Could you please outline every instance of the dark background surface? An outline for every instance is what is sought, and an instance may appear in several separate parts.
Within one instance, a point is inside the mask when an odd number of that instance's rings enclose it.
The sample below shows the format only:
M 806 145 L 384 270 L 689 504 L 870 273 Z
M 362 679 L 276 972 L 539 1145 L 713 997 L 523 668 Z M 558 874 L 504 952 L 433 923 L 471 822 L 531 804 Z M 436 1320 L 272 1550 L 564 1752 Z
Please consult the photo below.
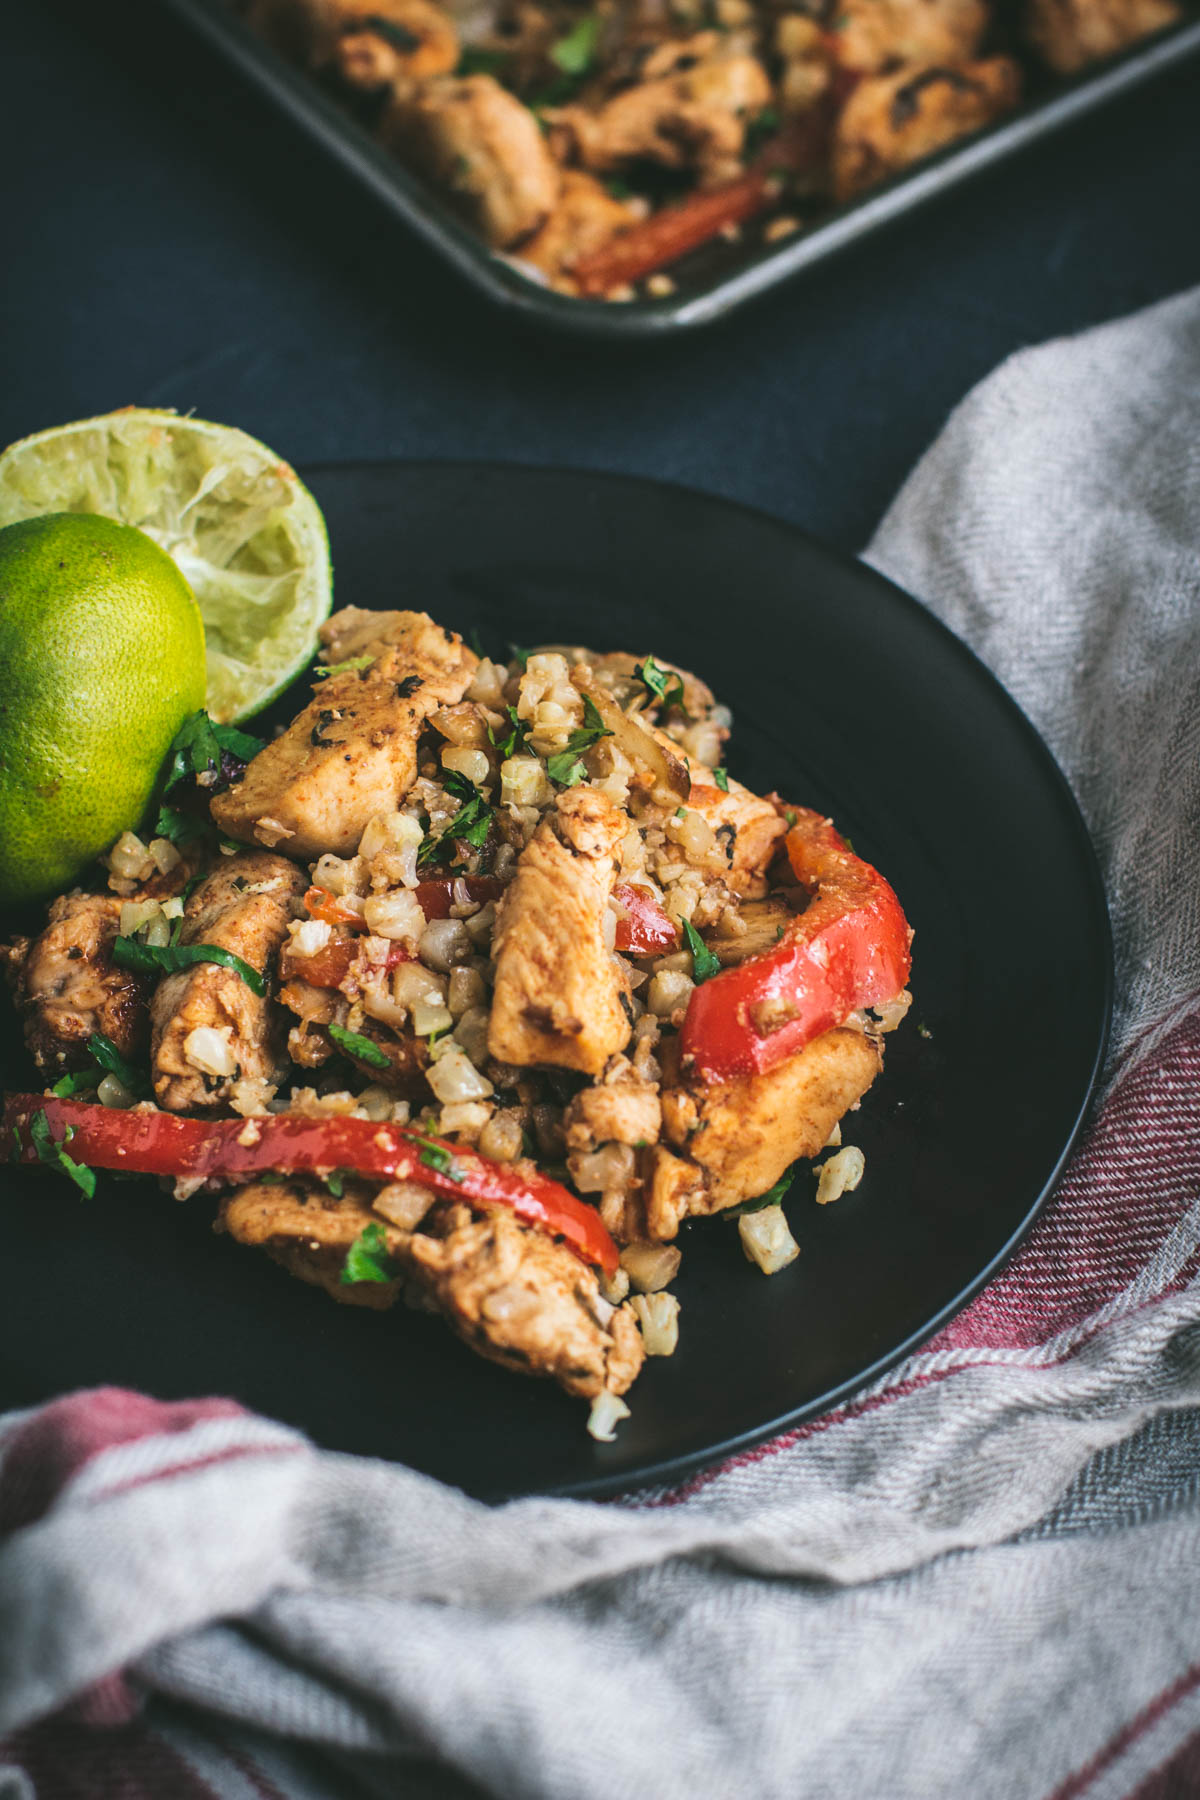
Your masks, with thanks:
M 0 78 L 0 132 L 7 139 L 0 440 L 126 403 L 170 405 L 243 426 L 298 464 L 358 459 L 475 457 L 656 474 L 772 509 L 845 548 L 861 545 L 909 467 L 968 388 L 1012 349 L 1122 313 L 1200 280 L 1200 63 L 1178 71 L 905 222 L 879 240 L 707 331 L 650 347 L 603 347 L 541 336 L 502 317 L 465 288 L 153 0 L 96 6 L 93 0 L 6 0 Z

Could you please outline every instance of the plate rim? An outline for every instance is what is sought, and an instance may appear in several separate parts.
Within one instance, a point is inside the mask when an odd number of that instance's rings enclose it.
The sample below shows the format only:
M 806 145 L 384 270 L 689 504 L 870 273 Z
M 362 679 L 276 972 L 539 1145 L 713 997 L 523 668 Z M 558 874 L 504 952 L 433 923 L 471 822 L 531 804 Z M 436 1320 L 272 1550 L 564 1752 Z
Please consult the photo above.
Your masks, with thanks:
M 550 1497 L 608 1499 L 642 1494 L 648 1488 L 675 1488 L 701 1468 L 717 1468 L 733 1458 L 835 1410 L 901 1364 L 970 1303 L 1007 1265 L 1052 1197 L 1090 1117 L 1109 1050 L 1115 994 L 1115 970 L 1112 925 L 1099 860 L 1079 802 L 1068 779 L 1041 734 L 1018 701 L 974 649 L 917 596 L 854 553 L 831 544 L 775 512 L 688 483 L 585 466 L 448 457 L 384 457 L 300 462 L 297 469 L 320 503 L 319 480 L 325 472 L 343 478 L 361 471 L 432 471 L 489 477 L 530 476 L 568 483 L 596 482 L 612 489 L 651 490 L 732 511 L 801 542 L 808 551 L 866 579 L 942 640 L 976 677 L 988 685 L 1031 744 L 1070 824 L 1073 842 L 1094 918 L 1102 967 L 1099 1024 L 1087 1077 L 1071 1127 L 1052 1169 L 1030 1207 L 987 1265 L 923 1324 L 857 1374 L 809 1402 L 695 1452 L 665 1458 L 643 1466 L 636 1472 L 603 1472 L 535 1489 L 493 1490 L 488 1499 L 502 1500 L 533 1492 Z

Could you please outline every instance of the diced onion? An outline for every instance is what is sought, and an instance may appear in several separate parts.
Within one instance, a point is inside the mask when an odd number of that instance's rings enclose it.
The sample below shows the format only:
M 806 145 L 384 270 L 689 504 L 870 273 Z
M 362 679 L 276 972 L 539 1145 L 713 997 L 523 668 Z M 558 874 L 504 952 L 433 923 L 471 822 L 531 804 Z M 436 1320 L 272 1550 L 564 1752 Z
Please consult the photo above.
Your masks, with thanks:
M 895 1030 L 906 1015 L 912 1004 L 912 993 L 904 989 L 897 997 L 875 1009 L 879 1022 L 879 1028 L 885 1034 Z
M 675 1245 L 648 1243 L 629 1244 L 620 1253 L 620 1264 L 634 1287 L 642 1294 L 656 1293 L 666 1287 L 674 1278 L 681 1264 L 681 1252 Z
M 155 871 L 155 865 L 147 846 L 134 832 L 126 830 L 117 840 L 108 856 L 108 865 L 113 874 L 122 879 L 133 880 L 149 879 Z
M 615 1427 L 622 1420 L 630 1417 L 630 1409 L 620 1398 L 606 1388 L 592 1402 L 587 1427 L 589 1434 L 598 1441 L 611 1442 L 615 1440 Z
M 453 1103 L 442 1107 L 439 1122 L 439 1133 L 443 1136 L 455 1136 L 472 1143 L 476 1142 L 490 1117 L 490 1107 L 483 1101 L 466 1101 Z
M 156 899 L 147 901 L 124 901 L 121 907 L 119 918 L 119 928 L 121 936 L 131 936 L 152 920 L 163 915 L 161 905 Z
M 460 1049 L 452 1048 L 427 1069 L 427 1079 L 430 1087 L 438 1100 L 444 1104 L 487 1099 L 495 1092 L 492 1084 L 477 1070 L 469 1059 Z
M 519 1118 L 512 1111 L 502 1111 L 493 1114 L 481 1132 L 478 1143 L 481 1153 L 496 1161 L 509 1163 L 519 1158 L 523 1151 L 523 1132 Z
M 669 1018 L 681 1007 L 685 1006 L 694 987 L 694 983 L 689 976 L 681 971 L 664 970 L 655 975 L 650 984 L 647 995 L 647 1006 L 652 1013 L 661 1018 Z
M 192 1067 L 215 1077 L 228 1077 L 236 1074 L 238 1065 L 231 1044 L 231 1027 L 197 1026 L 183 1040 L 182 1048 L 185 1059 Z
M 679 1301 L 669 1293 L 657 1292 L 652 1294 L 636 1295 L 630 1303 L 640 1323 L 646 1355 L 651 1356 L 668 1356 L 674 1353 L 678 1343 L 678 1329 Z
M 362 1091 L 357 1100 L 358 1109 L 364 1111 L 368 1119 L 377 1122 L 389 1121 L 392 1116 L 392 1097 L 385 1089 L 378 1085 L 371 1085 Z
M 125 1109 L 133 1105 L 135 1097 L 115 1075 L 107 1074 L 100 1082 L 96 1091 L 96 1097 L 100 1104 L 111 1109 Z
M 834 1148 L 840 1146 L 842 1142 L 841 1126 L 840 1121 L 834 1123 L 827 1138 L 825 1143 L 821 1148 Z
M 716 840 L 712 827 L 699 812 L 685 809 L 682 818 L 672 817 L 666 822 L 665 829 L 668 838 L 677 843 L 690 861 L 700 862 L 713 850 Z
M 782 1206 L 775 1205 L 752 1213 L 744 1214 L 738 1220 L 739 1235 L 745 1255 L 766 1274 L 770 1275 L 785 1267 L 799 1255 L 799 1247 L 791 1234 Z
M 377 1193 L 372 1202 L 372 1209 L 390 1223 L 404 1230 L 416 1230 L 436 1197 L 431 1190 L 411 1181 L 397 1181 L 388 1184 Z
M 477 787 L 489 779 L 491 767 L 487 756 L 481 749 L 463 746 L 449 746 L 442 750 L 441 759 L 442 765 L 445 770 L 459 773 Z
M 817 1204 L 828 1204 L 838 1199 L 843 1193 L 851 1191 L 859 1185 L 865 1170 L 865 1156 L 857 1146 L 845 1146 L 820 1166 L 816 1198 Z

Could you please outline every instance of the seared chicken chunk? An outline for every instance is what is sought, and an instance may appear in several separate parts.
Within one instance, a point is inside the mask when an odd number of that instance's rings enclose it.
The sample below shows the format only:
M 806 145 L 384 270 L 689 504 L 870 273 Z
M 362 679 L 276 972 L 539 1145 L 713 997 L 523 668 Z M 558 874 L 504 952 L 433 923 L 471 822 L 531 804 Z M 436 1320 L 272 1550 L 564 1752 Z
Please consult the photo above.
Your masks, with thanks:
M 314 698 L 280 737 L 271 742 L 248 764 L 241 782 L 213 799 L 211 813 L 220 830 L 244 842 L 281 847 L 298 859 L 353 853 L 371 816 L 396 809 L 417 775 L 417 741 L 424 721 L 436 708 L 462 699 L 478 660 L 456 635 L 436 626 L 424 613 L 344 610 L 329 620 L 321 632 L 330 666 L 370 655 L 371 666 L 333 674 L 315 688 Z
M 1069 75 L 1095 60 L 1115 54 L 1141 38 L 1176 23 L 1184 14 L 1177 0 L 1028 0 L 1025 25 L 1029 40 L 1053 70 Z
M 771 103 L 771 80 L 758 59 L 714 32 L 703 32 L 688 40 L 663 42 L 643 63 L 638 84 L 620 89 L 594 109 L 578 103 L 546 111 L 546 118 L 563 141 L 568 152 L 589 169 L 605 173 L 642 159 L 670 168 L 696 168 L 701 186 L 711 186 L 735 178 L 741 171 L 747 122 Z
M 552 212 L 539 230 L 519 248 L 520 260 L 542 270 L 553 281 L 568 277 L 576 261 L 602 248 L 615 234 L 633 224 L 641 215 L 637 207 L 612 195 L 596 178 L 578 169 L 563 172 L 561 192 Z
M 137 1057 L 148 1037 L 147 980 L 113 964 L 112 945 L 118 934 L 122 900 L 115 895 L 74 892 L 57 898 L 50 907 L 48 926 L 32 942 L 21 940 L 8 952 L 17 1009 L 24 1016 L 26 1042 L 39 1070 L 51 1080 L 86 1062 L 86 1042 L 94 1032 L 108 1037 L 125 1058 Z
M 701 814 L 722 843 L 728 846 L 730 858 L 729 884 L 734 892 L 747 898 L 760 899 L 766 890 L 766 871 L 788 826 L 770 797 L 760 797 L 729 776 L 727 792 L 716 785 L 709 770 L 693 764 L 693 781 L 687 807 Z
M 160 1106 L 173 1113 L 226 1105 L 239 1081 L 267 1084 L 281 1051 L 281 1015 L 271 999 L 255 994 L 236 970 L 214 963 L 201 963 L 163 979 L 151 1000 L 153 1089 Z M 306 888 L 306 873 L 282 857 L 261 853 L 243 853 L 228 859 L 199 885 L 186 905 L 180 943 L 212 945 L 232 953 L 263 974 L 286 936 L 292 903 Z
M 795 1160 L 814 1157 L 826 1143 L 835 1122 L 866 1093 L 882 1065 L 877 1045 L 862 1031 L 840 1027 L 827 1032 L 773 1070 L 730 1083 L 665 1086 L 662 1097 L 664 1136 L 700 1175 L 690 1181 L 665 1160 L 657 1182 L 657 1204 L 652 1207 L 648 1223 L 655 1236 L 672 1237 L 682 1216 L 714 1212 L 766 1193 Z
M 317 69 L 334 68 L 349 84 L 369 92 L 450 72 L 457 65 L 460 54 L 458 35 L 448 10 L 433 0 L 252 0 L 247 15 L 249 25 L 287 54 Z
M 380 1308 L 392 1304 L 403 1286 L 416 1287 L 478 1353 L 524 1373 L 550 1376 L 571 1393 L 591 1398 L 605 1389 L 624 1393 L 642 1366 L 643 1347 L 635 1319 L 627 1308 L 613 1308 L 601 1296 L 596 1276 L 568 1248 L 498 1209 L 477 1217 L 459 1205 L 436 1201 L 416 1231 L 401 1230 L 372 1211 L 365 1195 L 336 1198 L 326 1191 L 294 1180 L 281 1184 L 254 1183 L 224 1200 L 219 1224 L 240 1242 L 262 1246 L 294 1274 L 325 1288 L 338 1300 Z M 379 1226 L 397 1273 L 394 1281 L 346 1284 L 339 1280 L 348 1249 L 368 1224 Z
M 595 1075 L 627 1043 L 631 1028 L 627 979 L 604 941 L 604 918 L 614 883 L 617 849 L 627 827 L 625 817 L 600 790 L 579 786 L 559 794 L 554 812 L 545 816 L 519 858 L 516 876 L 500 901 L 493 940 L 496 974 L 487 1044 L 493 1057 L 516 1066 L 549 1064 Z
M 836 58 L 841 66 L 855 72 L 876 74 L 902 66 L 927 66 L 966 61 L 975 56 L 990 20 L 987 0 L 839 0 L 834 37 Z
M 565 1116 L 567 1146 L 572 1152 L 589 1151 L 608 1141 L 634 1147 L 641 1147 L 657 1141 L 661 1126 L 661 1108 L 656 1084 L 636 1079 L 627 1060 L 621 1057 L 616 1078 L 582 1089 L 568 1105 Z
M 844 201 L 952 142 L 983 127 L 1016 105 L 1021 87 L 1018 67 L 1009 57 L 998 57 L 953 65 L 910 68 L 860 81 L 841 112 L 835 129 L 832 162 L 835 198 Z
M 382 139 L 404 159 L 428 175 L 482 231 L 489 243 L 498 248 L 509 248 L 541 227 L 559 198 L 560 172 L 547 148 L 534 113 L 488 74 L 460 78 L 446 77 L 395 94 L 381 124 Z

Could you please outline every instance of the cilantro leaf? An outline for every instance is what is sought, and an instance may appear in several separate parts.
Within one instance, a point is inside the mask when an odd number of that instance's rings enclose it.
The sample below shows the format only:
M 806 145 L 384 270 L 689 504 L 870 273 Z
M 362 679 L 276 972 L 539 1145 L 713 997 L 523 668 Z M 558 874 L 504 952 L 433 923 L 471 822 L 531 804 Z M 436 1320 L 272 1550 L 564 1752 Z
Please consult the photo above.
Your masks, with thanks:
M 718 788 L 727 793 L 729 792 L 729 779 L 727 769 L 723 766 L 713 769 L 713 774 L 714 780 Z
M 578 756 L 602 738 L 613 735 L 605 725 L 601 714 L 588 694 L 583 697 L 584 724 L 571 733 L 563 750 L 549 757 L 547 763 L 547 772 L 551 779 L 560 785 L 570 787 L 585 779 L 586 771 Z
M 330 1024 L 328 1028 L 330 1037 L 335 1044 L 349 1055 L 375 1068 L 386 1069 L 390 1066 L 388 1057 L 380 1047 L 369 1037 L 349 1030 L 336 1024 Z
M 475 848 L 482 848 L 486 842 L 494 811 L 479 790 L 459 772 L 451 771 L 443 777 L 443 786 L 448 793 L 465 802 L 442 832 L 425 837 L 418 855 L 419 864 L 435 859 L 445 843 L 463 840 Z
M 99 1084 L 100 1076 L 96 1070 L 92 1069 L 66 1075 L 53 1085 L 50 1091 L 56 1098 L 68 1098 L 80 1092 L 93 1089 Z
M 677 672 L 663 670 L 657 664 L 653 656 L 647 656 L 643 663 L 635 667 L 633 673 L 635 678 L 641 681 L 655 699 L 665 708 L 677 705 L 684 712 L 684 688 L 682 678 Z
M 568 788 L 578 784 L 585 778 L 586 772 L 583 762 L 569 749 L 553 755 L 547 760 L 547 772 L 551 780 L 561 786 Z
M 327 678 L 351 672 L 363 671 L 371 667 L 377 659 L 372 655 L 363 655 L 330 665 L 316 664 L 314 671 L 318 678 Z
M 131 1093 L 139 1097 L 149 1097 L 151 1085 L 145 1075 L 126 1060 L 111 1039 L 100 1033 L 94 1033 L 89 1036 L 86 1047 L 94 1062 L 106 1073 L 113 1075 Z
M 736 1217 L 762 1210 L 781 1203 L 788 1192 L 795 1177 L 796 1165 L 792 1165 L 767 1192 L 730 1210 L 725 1216 Z
M 164 802 L 159 808 L 154 828 L 154 835 L 166 839 L 175 845 L 209 835 L 213 829 L 208 821 L 187 813 Z
M 163 789 L 164 794 L 189 775 L 195 776 L 220 770 L 222 751 L 245 761 L 249 761 L 263 749 L 263 741 L 230 726 L 215 722 L 201 709 L 186 716 L 168 749 L 167 774 Z
M 119 936 L 113 943 L 113 960 L 120 966 L 138 973 L 169 974 L 199 963 L 212 963 L 233 969 L 257 996 L 264 997 L 267 990 L 263 977 L 246 962 L 235 954 L 216 945 L 171 945 L 160 947 L 145 945 L 130 937 Z
M 339 1199 L 344 1196 L 345 1184 L 345 1179 L 342 1171 L 334 1170 L 326 1179 L 326 1185 L 329 1191 L 334 1197 Z
M 344 1284 L 363 1282 L 386 1283 L 394 1279 L 384 1226 L 372 1220 L 359 1234 L 348 1249 L 339 1279 Z
M 30 1138 L 41 1162 L 58 1169 L 69 1177 L 87 1198 L 95 1195 L 96 1175 L 94 1170 L 77 1162 L 66 1153 L 64 1146 L 74 1135 L 74 1129 L 68 1125 L 61 1141 L 54 1139 L 45 1111 L 38 1111 L 29 1122 Z
M 528 747 L 528 724 L 520 718 L 513 704 L 507 704 L 506 709 L 511 728 L 503 738 L 497 738 L 489 724 L 487 731 L 490 740 L 502 758 L 507 759 Z
M 420 1144 L 419 1161 L 427 1167 L 456 1182 L 462 1182 L 465 1178 L 464 1174 L 458 1167 L 452 1155 L 444 1145 L 418 1138 L 416 1141 Z
M 684 919 L 682 923 L 687 946 L 692 954 L 694 979 L 697 984 L 701 984 L 721 972 L 721 964 L 719 959 L 705 944 L 688 919 Z
M 601 29 L 601 21 L 598 15 L 585 16 L 564 36 L 551 45 L 548 52 L 549 58 L 565 75 L 580 77 L 587 73 L 594 59 Z

